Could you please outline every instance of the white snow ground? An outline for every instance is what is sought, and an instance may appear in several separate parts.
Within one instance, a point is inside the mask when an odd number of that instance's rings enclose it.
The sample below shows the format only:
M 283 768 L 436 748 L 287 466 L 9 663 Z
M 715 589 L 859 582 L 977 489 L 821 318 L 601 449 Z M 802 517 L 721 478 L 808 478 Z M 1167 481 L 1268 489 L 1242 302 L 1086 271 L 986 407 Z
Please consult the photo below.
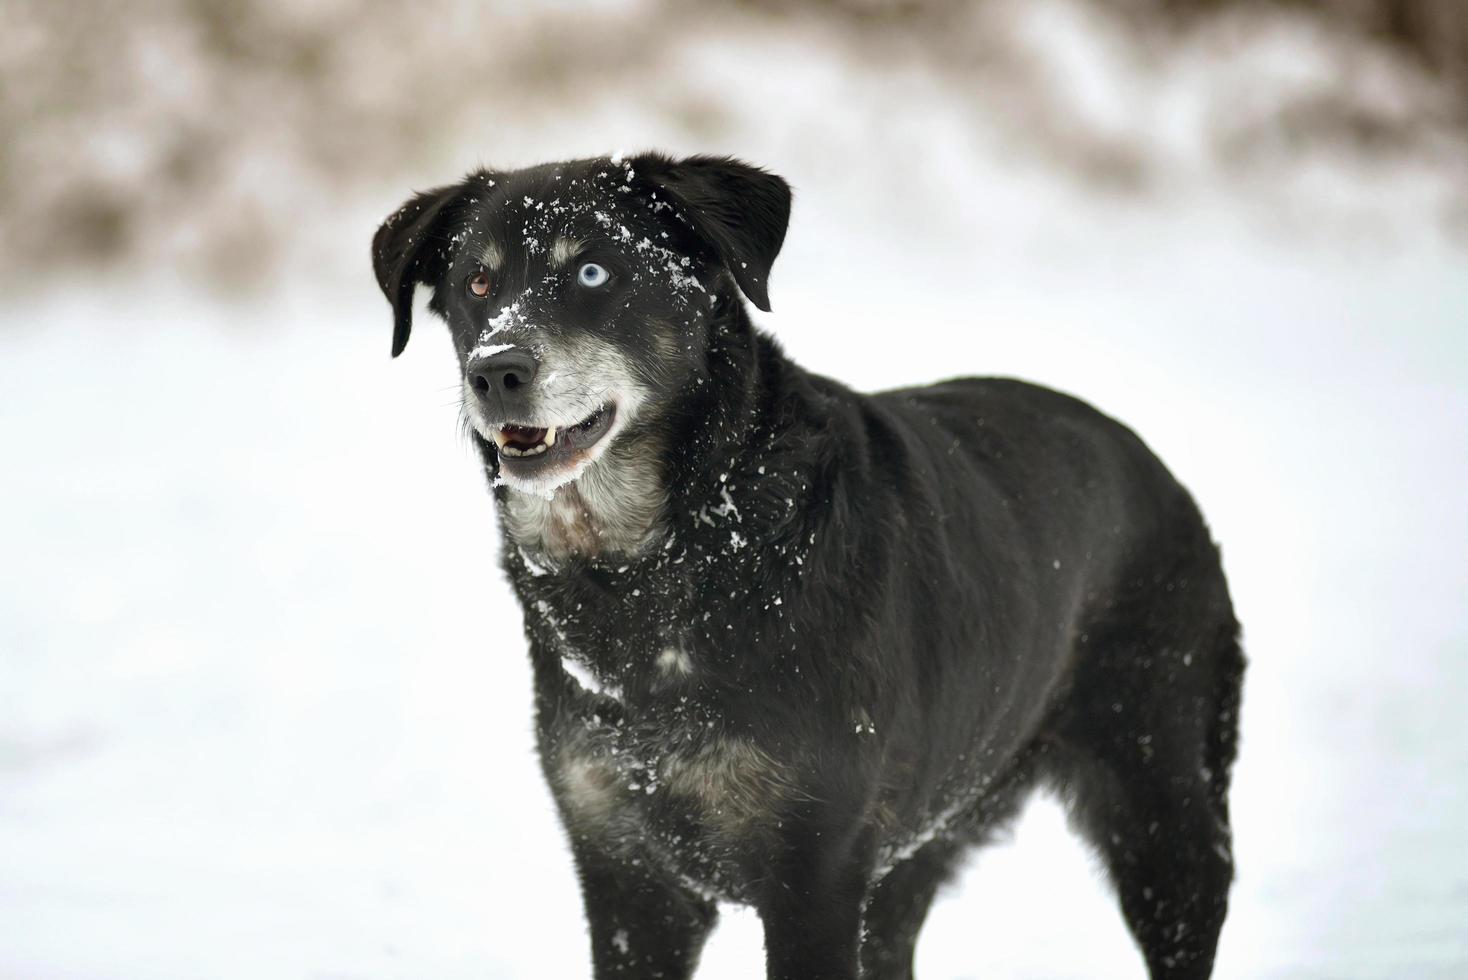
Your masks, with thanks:
M 454 367 L 442 326 L 423 317 L 404 359 L 388 360 L 389 314 L 369 275 L 366 244 L 376 221 L 408 192 L 455 172 L 456 163 L 391 185 L 350 213 L 303 216 L 327 247 L 263 299 L 222 302 L 149 271 L 136 278 L 77 276 L 0 312 L 0 977 L 32 980 L 585 977 L 586 950 L 571 867 L 531 752 L 529 683 L 518 611 L 496 569 L 492 506 L 455 428 Z M 1250 655 L 1234 801 L 1240 874 L 1219 957 L 1219 978 L 1443 978 L 1468 976 L 1468 741 L 1461 718 L 1468 695 L 1468 250 L 1440 242 L 1422 213 L 1397 206 L 1420 178 L 1326 166 L 1271 191 L 1232 187 L 1196 174 L 1154 199 L 1096 198 L 1026 162 L 1008 162 L 941 110 L 908 109 L 873 152 L 870 131 L 818 111 L 867 97 L 846 67 L 778 51 L 715 149 L 738 151 L 789 175 L 800 192 L 791 234 L 771 288 L 777 313 L 759 317 L 805 365 L 870 389 L 965 373 L 1015 374 L 1082 395 L 1135 427 L 1197 496 L 1223 547 Z M 1009 843 L 982 853 L 936 907 L 918 953 L 924 979 L 1141 976 L 1141 967 L 1103 882 L 1049 800 L 1030 806 Z M 688 140 L 623 106 L 587 124 L 528 122 L 497 134 L 514 152 L 466 144 L 464 156 L 514 161 Z M 706 952 L 701 979 L 760 976 L 758 921 L 732 910 Z M 916 145 L 921 187 L 897 190 L 893 162 Z M 773 122 L 760 117 L 772 86 L 798 83 Z M 923 106 L 922 81 L 890 81 L 893 101 Z

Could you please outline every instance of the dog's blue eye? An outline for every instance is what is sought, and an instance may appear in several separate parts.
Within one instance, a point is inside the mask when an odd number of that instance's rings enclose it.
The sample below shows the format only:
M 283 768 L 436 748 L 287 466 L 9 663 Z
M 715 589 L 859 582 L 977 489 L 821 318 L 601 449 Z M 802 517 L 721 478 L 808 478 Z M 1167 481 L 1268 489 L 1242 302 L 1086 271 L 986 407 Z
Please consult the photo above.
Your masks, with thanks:
M 582 265 L 578 272 L 578 282 L 584 286 L 594 288 L 604 284 L 610 279 L 610 273 L 603 267 L 595 263 L 588 262 Z

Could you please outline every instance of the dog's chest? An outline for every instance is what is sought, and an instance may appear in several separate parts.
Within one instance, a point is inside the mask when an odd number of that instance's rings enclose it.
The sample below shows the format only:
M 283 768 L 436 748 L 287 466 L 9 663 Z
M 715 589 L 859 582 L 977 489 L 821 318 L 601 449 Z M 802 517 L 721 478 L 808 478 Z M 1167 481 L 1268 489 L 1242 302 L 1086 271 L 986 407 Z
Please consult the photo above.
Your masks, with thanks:
M 646 859 L 710 896 L 739 898 L 748 854 L 758 851 L 780 808 L 801 796 L 788 762 L 777 759 L 730 717 L 727 704 L 710 700 L 701 684 L 715 667 L 674 630 L 630 630 L 614 638 L 603 631 L 597 651 L 578 650 L 575 637 L 593 638 L 570 617 L 560 621 L 547 603 L 532 609 L 546 624 L 541 657 L 552 652 L 565 674 L 555 697 L 542 697 L 542 750 L 546 772 L 569 827 L 607 851 Z M 632 665 L 615 672 L 607 664 Z
M 609 853 L 646 860 L 710 896 L 739 900 L 749 857 L 770 829 L 777 810 L 798 794 L 785 767 L 749 738 L 721 733 L 714 721 L 670 708 L 653 719 L 631 714 L 605 699 L 585 695 L 562 703 L 543 746 L 546 771 L 569 827 Z

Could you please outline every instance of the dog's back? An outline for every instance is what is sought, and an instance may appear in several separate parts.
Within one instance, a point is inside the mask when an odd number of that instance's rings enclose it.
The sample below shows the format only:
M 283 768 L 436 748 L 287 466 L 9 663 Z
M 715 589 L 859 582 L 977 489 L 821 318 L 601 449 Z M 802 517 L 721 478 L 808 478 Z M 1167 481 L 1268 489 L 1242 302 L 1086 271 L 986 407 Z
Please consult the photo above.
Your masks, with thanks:
M 819 437 L 840 443 L 839 476 L 830 487 L 833 528 L 866 591 L 883 595 L 881 611 L 870 616 L 881 628 L 885 681 L 909 710 L 891 717 L 928 779 L 908 780 L 898 811 L 930 809 L 937 788 L 949 782 L 997 780 L 1018 757 L 1061 757 L 1079 725 L 1100 726 L 1105 737 L 1148 746 L 1147 757 L 1158 761 L 1180 739 L 1190 745 L 1218 727 L 1214 707 L 1221 677 L 1238 687 L 1237 629 L 1215 547 L 1191 498 L 1131 430 L 1073 397 L 1010 379 L 970 378 L 861 396 L 825 379 L 809 377 L 830 420 Z M 1176 761 L 1224 775 L 1232 758 L 1232 741 Z M 1078 699 L 1103 711 L 1077 710 Z

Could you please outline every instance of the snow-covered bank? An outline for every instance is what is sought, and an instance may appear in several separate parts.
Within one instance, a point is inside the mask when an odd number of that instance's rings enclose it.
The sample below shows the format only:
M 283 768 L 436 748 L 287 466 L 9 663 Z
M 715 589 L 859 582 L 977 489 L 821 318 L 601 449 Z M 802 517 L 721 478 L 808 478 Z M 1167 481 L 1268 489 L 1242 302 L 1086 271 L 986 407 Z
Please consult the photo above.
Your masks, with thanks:
M 0 977 L 80 979 L 584 977 L 585 953 L 572 871 L 531 751 L 529 682 L 517 610 L 497 572 L 490 500 L 455 430 L 455 373 L 446 338 L 428 321 L 403 359 L 389 361 L 390 316 L 369 275 L 366 244 L 375 222 L 408 192 L 395 184 L 351 214 L 302 216 L 340 250 L 283 278 L 279 290 L 251 302 L 223 303 L 150 277 L 128 283 L 79 279 L 0 311 L 0 763 Z M 1101 197 L 993 155 L 928 81 L 899 80 L 884 94 L 797 43 L 756 54 L 732 42 L 690 54 L 702 79 L 762 57 L 757 79 L 719 145 L 786 173 L 798 189 L 794 224 L 771 286 L 776 313 L 759 318 L 802 363 L 868 389 L 968 373 L 1014 374 L 1077 393 L 1134 426 L 1193 491 L 1223 545 L 1250 656 L 1235 799 L 1240 875 L 1219 958 L 1219 977 L 1456 977 L 1468 968 L 1467 741 L 1458 717 L 1468 690 L 1468 506 L 1468 257 L 1381 201 L 1411 175 L 1294 174 L 1300 211 L 1275 224 L 1257 198 L 1197 180 L 1148 198 Z M 924 980 L 988 977 L 1137 977 L 1141 968 L 1110 898 L 1051 802 L 1028 810 L 1011 844 L 983 853 L 937 907 L 918 954 Z M 495 134 L 500 148 L 464 143 L 465 162 L 490 153 L 507 162 L 658 143 L 686 149 L 688 140 L 626 105 L 589 122 L 566 117 Z M 757 976 L 758 923 L 737 912 L 710 943 L 701 978 Z M 890 168 L 920 145 L 920 179 L 899 192 Z M 867 115 L 913 100 L 876 146 Z

